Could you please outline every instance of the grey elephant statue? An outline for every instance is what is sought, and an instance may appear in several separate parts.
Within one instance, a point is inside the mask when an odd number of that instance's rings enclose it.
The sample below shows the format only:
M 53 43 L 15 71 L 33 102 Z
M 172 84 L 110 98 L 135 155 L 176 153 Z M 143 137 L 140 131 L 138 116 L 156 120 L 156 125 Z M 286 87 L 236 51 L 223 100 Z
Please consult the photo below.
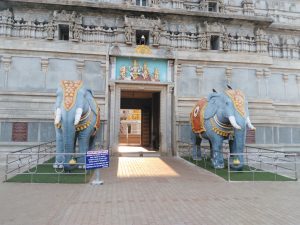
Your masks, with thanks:
M 195 106 L 190 114 L 190 120 L 192 128 L 192 133 L 191 137 L 193 144 L 193 149 L 192 151 L 193 159 L 197 160 L 201 160 L 201 142 L 203 138 L 209 141 L 211 153 L 211 161 L 214 168 L 224 168 L 224 160 L 222 150 L 224 140 L 228 139 L 230 153 L 237 154 L 230 157 L 230 167 L 234 170 L 242 170 L 244 163 L 244 158 L 242 154 L 244 150 L 247 126 L 251 129 L 255 129 L 249 118 L 248 104 L 242 91 L 238 90 L 234 90 L 228 85 L 228 89 L 223 93 L 212 92 L 207 99 L 205 98 L 200 99 Z
M 78 81 L 62 80 L 57 91 L 57 96 L 55 106 L 55 121 L 54 121 L 56 133 L 56 157 L 55 162 L 53 165 L 54 168 L 62 168 L 69 170 L 77 167 L 81 168 L 85 167 L 85 153 L 89 150 L 94 148 L 95 146 L 96 133 L 100 127 L 100 110 L 92 94 L 91 90 L 85 88 L 82 81 Z M 79 151 L 78 157 L 75 157 L 75 150 L 77 141 L 78 139 Z M 61 153 L 69 153 L 65 155 Z

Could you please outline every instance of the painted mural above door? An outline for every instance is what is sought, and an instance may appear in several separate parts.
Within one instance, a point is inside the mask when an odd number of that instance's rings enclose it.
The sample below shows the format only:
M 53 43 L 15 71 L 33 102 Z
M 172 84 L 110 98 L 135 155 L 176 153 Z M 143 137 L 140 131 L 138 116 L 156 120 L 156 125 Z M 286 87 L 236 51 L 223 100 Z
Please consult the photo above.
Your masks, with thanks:
M 119 80 L 145 81 L 154 82 L 166 82 L 167 80 L 167 60 L 159 59 L 139 58 L 117 57 L 116 64 L 116 79 Z

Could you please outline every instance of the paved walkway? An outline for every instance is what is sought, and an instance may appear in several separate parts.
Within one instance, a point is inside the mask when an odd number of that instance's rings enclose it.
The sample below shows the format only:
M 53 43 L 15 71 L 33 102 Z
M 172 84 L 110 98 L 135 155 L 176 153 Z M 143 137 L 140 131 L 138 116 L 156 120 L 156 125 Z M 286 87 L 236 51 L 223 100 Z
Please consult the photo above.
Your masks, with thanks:
M 254 183 L 250 182 L 232 183 L 227 182 L 206 171 L 189 164 L 179 158 L 121 157 L 114 158 L 111 167 L 102 171 L 102 177 L 105 183 L 101 186 L 93 186 L 89 184 L 75 185 L 51 184 L 26 184 L 4 183 L 0 184 L 0 225 L 6 225 L 197 225 L 201 224 L 206 225 L 295 225 L 300 224 L 300 182 L 260 182 Z

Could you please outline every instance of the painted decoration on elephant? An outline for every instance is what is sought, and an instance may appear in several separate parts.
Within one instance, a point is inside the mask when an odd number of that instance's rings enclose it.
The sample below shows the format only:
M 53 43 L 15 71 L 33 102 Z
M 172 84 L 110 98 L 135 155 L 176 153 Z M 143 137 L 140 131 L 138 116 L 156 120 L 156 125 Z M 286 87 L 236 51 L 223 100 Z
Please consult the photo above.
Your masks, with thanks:
M 200 133 L 206 131 L 205 127 L 204 126 L 204 115 L 205 107 L 207 106 L 207 102 L 208 102 L 206 98 L 201 98 L 194 107 L 190 115 L 190 118 L 193 132 L 196 133 Z
M 61 86 L 63 90 L 64 96 L 64 106 L 67 111 L 71 109 L 75 103 L 76 102 L 76 98 L 78 90 L 80 89 L 82 85 L 82 81 L 80 80 L 73 81 L 71 80 L 62 80 L 61 82 Z
M 164 82 L 166 81 L 167 71 L 167 60 L 159 59 L 137 58 L 131 58 L 119 57 L 117 58 L 116 67 L 116 79 L 120 80 L 143 81 L 160 82 Z
M 227 92 L 226 93 L 231 99 L 234 104 L 234 106 L 239 113 L 244 117 L 245 115 L 245 97 L 244 93 L 240 90 L 235 90 L 229 89 L 225 91 Z

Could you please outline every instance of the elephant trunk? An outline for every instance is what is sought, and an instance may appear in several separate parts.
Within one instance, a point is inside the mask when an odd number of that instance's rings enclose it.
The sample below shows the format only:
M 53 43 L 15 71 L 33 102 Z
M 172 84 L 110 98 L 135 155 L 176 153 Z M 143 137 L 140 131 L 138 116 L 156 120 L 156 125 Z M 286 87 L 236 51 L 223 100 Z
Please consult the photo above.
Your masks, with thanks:
M 245 143 L 246 135 L 246 127 L 244 127 L 240 130 L 236 130 L 234 134 L 234 138 L 233 142 L 232 151 L 233 154 L 231 158 L 231 168 L 234 170 L 242 170 L 244 165 L 244 155 L 243 157 Z
M 63 135 L 64 147 L 64 152 L 67 153 L 74 153 L 75 151 L 75 142 L 76 144 L 75 136 L 76 130 L 74 124 L 74 112 L 70 111 L 71 112 L 66 112 L 64 116 L 63 117 L 62 131 Z M 69 169 L 69 161 L 71 160 L 72 156 L 72 154 L 67 154 L 69 155 L 65 155 L 65 158 L 64 163 L 65 161 L 64 167 L 67 169 Z

